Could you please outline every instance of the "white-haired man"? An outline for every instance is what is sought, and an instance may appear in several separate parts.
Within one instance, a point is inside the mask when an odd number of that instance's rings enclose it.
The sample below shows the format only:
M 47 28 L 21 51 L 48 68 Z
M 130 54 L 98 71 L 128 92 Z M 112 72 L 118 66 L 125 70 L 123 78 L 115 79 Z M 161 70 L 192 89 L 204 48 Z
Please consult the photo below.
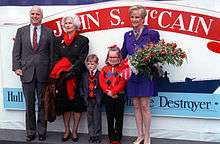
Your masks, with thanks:
M 40 141 L 46 140 L 47 123 L 44 118 L 44 112 L 41 106 L 41 96 L 42 90 L 47 82 L 51 64 L 52 64 L 53 49 L 53 35 L 51 30 L 41 25 L 42 20 L 43 16 L 43 12 L 41 8 L 37 6 L 33 6 L 30 11 L 30 24 L 22 27 L 17 30 L 16 36 L 13 49 L 12 64 L 12 68 L 16 75 L 20 76 L 22 84 L 23 93 L 25 98 L 26 104 L 26 131 L 27 135 L 26 140 L 31 141 L 35 139 L 37 133 Z M 38 106 L 38 116 L 36 121 L 35 106 L 35 93 L 37 94 Z

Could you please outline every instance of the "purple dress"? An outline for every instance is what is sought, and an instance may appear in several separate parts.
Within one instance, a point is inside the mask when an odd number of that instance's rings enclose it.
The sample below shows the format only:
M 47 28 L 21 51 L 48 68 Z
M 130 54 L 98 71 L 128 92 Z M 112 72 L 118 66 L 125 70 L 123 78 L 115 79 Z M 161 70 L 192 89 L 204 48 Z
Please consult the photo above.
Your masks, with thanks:
M 130 55 L 134 54 L 137 49 L 141 49 L 142 48 L 150 42 L 156 43 L 159 41 L 160 37 L 158 32 L 154 30 L 149 29 L 145 26 L 139 38 L 136 40 L 133 30 L 126 32 L 124 36 L 124 40 L 122 50 L 121 49 L 123 58 L 124 58 L 128 55 Z M 128 97 L 132 97 L 137 96 L 139 97 L 144 96 L 156 96 L 158 92 L 157 89 L 156 81 L 149 78 L 145 75 L 141 74 L 134 75 L 136 74 L 132 74 L 127 84 L 126 90 Z

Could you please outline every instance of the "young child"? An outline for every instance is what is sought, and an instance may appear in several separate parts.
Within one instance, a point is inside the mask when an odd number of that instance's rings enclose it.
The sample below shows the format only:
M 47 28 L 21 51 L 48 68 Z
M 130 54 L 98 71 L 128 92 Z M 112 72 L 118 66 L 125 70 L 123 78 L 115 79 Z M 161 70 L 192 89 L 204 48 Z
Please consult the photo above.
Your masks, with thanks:
M 98 58 L 95 54 L 91 54 L 86 58 L 86 62 L 85 63 L 88 70 L 88 71 L 82 74 L 82 79 L 81 83 L 80 92 L 81 95 L 84 99 L 85 104 L 87 107 L 87 114 L 88 126 L 88 130 L 90 138 L 89 139 L 89 143 L 101 143 L 102 128 L 101 113 L 101 101 L 103 93 L 99 85 L 99 72 L 97 68 L 99 59 Z
M 122 61 L 122 58 L 120 50 L 117 46 L 113 46 L 115 47 L 110 47 L 107 55 L 106 62 L 106 66 L 103 67 L 100 73 L 99 79 L 100 85 L 104 93 L 103 99 L 104 99 L 107 118 L 108 130 L 108 136 L 111 144 L 120 144 L 122 137 L 123 121 L 124 105 L 125 99 L 124 101 L 124 96 L 123 92 L 125 87 L 126 81 L 121 75 L 123 68 L 121 61 Z

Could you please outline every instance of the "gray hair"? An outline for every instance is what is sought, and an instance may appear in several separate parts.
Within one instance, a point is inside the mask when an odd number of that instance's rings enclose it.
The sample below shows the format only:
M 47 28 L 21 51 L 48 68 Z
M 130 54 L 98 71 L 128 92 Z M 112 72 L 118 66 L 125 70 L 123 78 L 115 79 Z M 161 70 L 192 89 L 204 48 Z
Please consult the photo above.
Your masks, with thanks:
M 129 16 L 132 16 L 130 15 L 134 12 L 132 11 L 140 10 L 141 12 L 142 19 L 143 18 L 145 18 L 147 14 L 145 7 L 141 5 L 135 5 L 131 7 L 130 7 L 128 11 Z
M 32 6 L 29 12 L 30 15 L 32 13 L 30 12 L 34 9 L 35 9 L 39 10 L 42 15 L 43 18 L 43 12 L 42 8 L 37 5 L 33 5 L 35 6 Z
M 61 24 L 64 31 L 65 31 L 66 33 L 65 22 L 69 17 L 71 19 L 76 30 L 77 31 L 79 31 L 81 26 L 81 22 L 78 16 L 76 15 L 71 15 L 73 16 L 69 16 L 63 17 Z

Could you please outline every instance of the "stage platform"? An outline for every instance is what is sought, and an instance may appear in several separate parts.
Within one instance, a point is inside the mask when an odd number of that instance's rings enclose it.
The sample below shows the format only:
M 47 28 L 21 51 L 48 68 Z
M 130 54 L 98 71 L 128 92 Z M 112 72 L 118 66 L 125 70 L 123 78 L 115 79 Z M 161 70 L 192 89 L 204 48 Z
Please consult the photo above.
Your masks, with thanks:
M 25 137 L 25 131 L 23 130 L 2 129 L 1 129 L 0 130 L 0 144 L 26 144 L 29 142 L 26 142 Z M 61 138 L 63 134 L 62 132 L 50 132 L 50 130 L 47 134 L 47 138 L 46 141 L 40 142 L 37 138 L 33 141 L 30 143 L 35 144 L 72 144 L 75 143 L 71 140 L 68 141 L 63 143 L 62 141 L 61 143 Z M 151 138 L 151 144 L 218 144 L 220 143 L 211 142 L 193 141 L 181 140 L 171 139 L 155 138 Z M 77 144 L 89 144 L 88 139 L 88 135 L 86 134 L 79 134 L 79 142 L 78 140 Z M 124 136 L 122 140 L 122 144 L 132 144 L 132 143 L 135 139 L 135 137 L 130 137 Z M 106 135 L 104 135 L 101 144 L 109 144 L 108 139 Z

